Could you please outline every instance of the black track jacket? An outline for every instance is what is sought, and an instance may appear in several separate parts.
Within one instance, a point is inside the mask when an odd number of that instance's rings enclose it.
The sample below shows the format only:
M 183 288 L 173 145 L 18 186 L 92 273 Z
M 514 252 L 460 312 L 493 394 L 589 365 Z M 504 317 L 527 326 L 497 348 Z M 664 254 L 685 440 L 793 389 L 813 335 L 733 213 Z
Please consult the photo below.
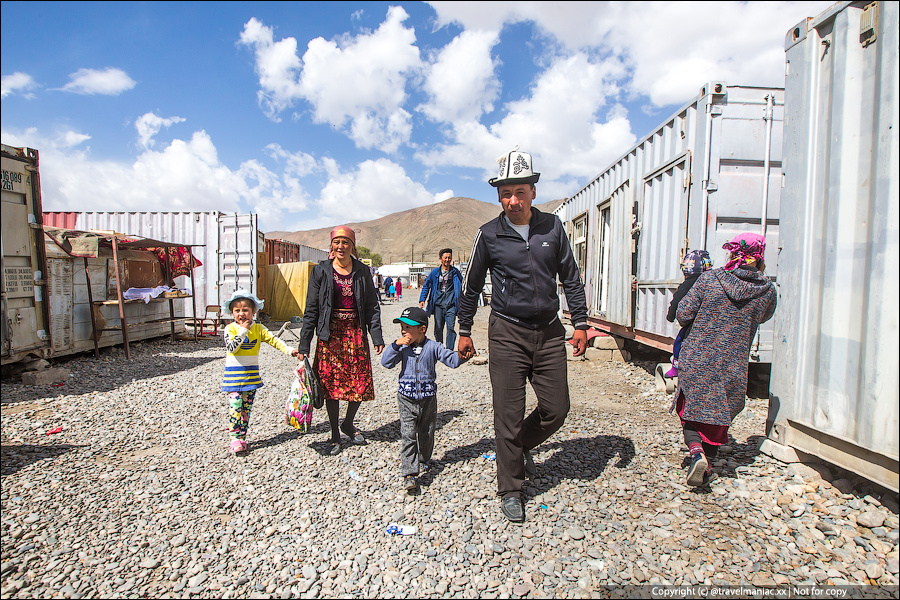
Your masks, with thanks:
M 568 240 L 561 222 L 557 216 L 541 212 L 533 207 L 527 242 L 509 224 L 503 214 L 482 226 L 476 233 L 460 299 L 458 317 L 461 336 L 470 337 L 479 296 L 483 290 L 487 270 L 491 272 L 492 291 L 490 304 L 492 312 L 502 318 L 530 329 L 540 329 L 550 324 L 557 316 L 560 305 L 556 278 L 562 282 L 573 326 L 577 329 L 588 329 L 586 299 L 583 284 Z

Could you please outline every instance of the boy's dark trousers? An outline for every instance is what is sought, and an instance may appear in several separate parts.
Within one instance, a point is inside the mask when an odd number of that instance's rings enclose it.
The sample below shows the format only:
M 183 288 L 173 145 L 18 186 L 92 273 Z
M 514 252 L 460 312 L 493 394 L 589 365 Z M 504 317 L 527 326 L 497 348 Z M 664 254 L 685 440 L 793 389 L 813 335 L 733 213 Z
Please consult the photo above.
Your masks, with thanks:
M 420 400 L 415 400 L 398 393 L 398 403 L 400 419 L 401 437 L 401 476 L 418 475 L 420 467 L 430 460 L 433 452 L 436 423 L 436 411 L 437 401 L 436 396 L 427 397 Z

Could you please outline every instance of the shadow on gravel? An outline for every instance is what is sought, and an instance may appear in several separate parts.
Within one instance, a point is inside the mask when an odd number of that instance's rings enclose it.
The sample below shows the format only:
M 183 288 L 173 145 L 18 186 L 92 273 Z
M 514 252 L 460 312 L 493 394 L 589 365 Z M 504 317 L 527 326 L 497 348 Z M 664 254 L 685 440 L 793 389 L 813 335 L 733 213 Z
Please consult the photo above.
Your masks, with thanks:
M 368 441 L 393 442 L 401 439 L 400 424 L 399 418 L 383 425 L 376 429 L 368 431 L 360 430 Z M 440 430 L 444 426 L 454 419 L 464 414 L 462 410 L 447 410 L 438 413 L 436 419 L 436 431 Z
M 65 444 L 49 446 L 34 445 L 30 444 L 14 445 L 7 444 L 0 447 L 0 475 L 6 477 L 31 464 L 42 460 L 51 459 L 78 448 L 87 447 L 84 445 L 77 445 Z
M 599 435 L 592 437 L 571 439 L 543 444 L 536 449 L 535 460 L 538 474 L 529 481 L 525 491 L 528 498 L 545 492 L 555 487 L 563 479 L 578 479 L 587 481 L 599 478 L 604 472 L 612 459 L 618 458 L 612 466 L 616 468 L 626 468 L 635 456 L 634 442 L 629 438 L 611 435 Z M 544 454 L 551 450 L 555 452 L 543 461 Z

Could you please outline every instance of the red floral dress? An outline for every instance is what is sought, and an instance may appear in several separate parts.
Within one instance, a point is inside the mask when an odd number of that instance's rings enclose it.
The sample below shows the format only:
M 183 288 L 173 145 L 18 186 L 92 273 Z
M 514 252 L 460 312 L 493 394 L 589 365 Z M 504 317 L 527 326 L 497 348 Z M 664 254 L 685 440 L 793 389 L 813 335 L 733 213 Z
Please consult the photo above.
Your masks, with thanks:
M 328 399 L 356 402 L 374 400 L 375 396 L 370 353 L 368 343 L 362 332 L 352 286 L 352 274 L 342 275 L 334 272 L 334 281 L 333 308 L 330 323 L 330 336 L 328 341 L 319 340 L 317 344 L 314 365 Z

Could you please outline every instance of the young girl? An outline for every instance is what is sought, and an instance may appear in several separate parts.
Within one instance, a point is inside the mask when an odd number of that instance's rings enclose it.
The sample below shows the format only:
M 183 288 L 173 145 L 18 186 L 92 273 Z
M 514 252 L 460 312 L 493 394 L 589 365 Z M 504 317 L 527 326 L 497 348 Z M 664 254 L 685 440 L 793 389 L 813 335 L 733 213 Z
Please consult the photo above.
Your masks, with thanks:
M 230 451 L 234 453 L 246 451 L 248 446 L 245 440 L 249 424 L 249 418 L 257 389 L 263 385 L 259 372 L 259 364 L 258 359 L 261 343 L 265 342 L 280 351 L 295 357 L 299 357 L 299 352 L 289 347 L 273 335 L 263 326 L 252 321 L 256 311 L 262 308 L 263 302 L 251 293 L 239 288 L 222 308 L 233 315 L 234 321 L 225 328 L 224 336 L 226 349 L 225 370 L 221 391 L 227 392 L 229 398 L 231 435 Z

